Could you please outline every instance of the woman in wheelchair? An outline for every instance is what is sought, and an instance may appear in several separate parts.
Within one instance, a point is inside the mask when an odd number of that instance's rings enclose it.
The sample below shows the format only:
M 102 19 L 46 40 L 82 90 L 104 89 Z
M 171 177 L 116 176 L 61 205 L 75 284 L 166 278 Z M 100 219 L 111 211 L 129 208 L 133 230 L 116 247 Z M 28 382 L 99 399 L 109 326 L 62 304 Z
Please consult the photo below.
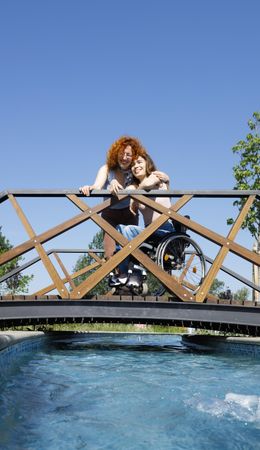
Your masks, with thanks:
M 168 220 L 156 231 L 151 235 L 148 242 L 141 245 L 140 249 L 149 255 L 155 262 L 189 289 L 195 292 L 203 280 L 205 273 L 205 261 L 201 250 L 197 244 L 191 240 L 184 229 L 177 223 L 175 228 L 172 221 Z M 148 287 L 145 282 L 147 275 L 146 270 L 141 266 L 135 263 L 130 256 L 119 265 L 119 273 L 111 273 L 109 279 L 109 285 L 116 288 L 118 292 L 126 290 L 130 291 L 135 294 L 140 294 L 145 295 L 148 291 Z M 134 180 L 134 184 L 128 187 L 128 189 L 144 189 L 146 190 L 157 189 L 169 190 L 169 177 L 165 174 L 159 178 L 157 174 L 155 165 L 149 155 L 144 155 L 137 158 L 132 164 L 132 172 Z M 155 220 L 160 214 L 147 206 L 132 200 L 131 207 L 134 212 L 140 211 L 143 216 L 145 227 Z M 130 240 L 140 234 L 143 228 L 137 225 L 127 225 L 119 224 L 116 229 L 125 237 Z M 155 201 L 161 204 L 167 208 L 171 208 L 171 202 L 169 197 L 156 197 Z M 155 295 L 161 295 L 165 292 L 165 288 L 162 286 Z M 118 245 L 117 250 L 121 249 Z
M 169 178 L 165 173 L 165 177 L 163 180 L 157 176 L 155 164 L 149 155 L 140 156 L 132 163 L 132 172 L 134 181 L 133 185 L 129 186 L 129 189 L 143 189 L 147 190 L 156 189 L 161 189 L 165 190 L 169 189 Z M 136 213 L 138 211 L 142 212 L 145 228 L 161 214 L 148 207 L 136 201 L 132 201 L 131 206 L 132 211 Z M 140 226 L 136 225 L 123 225 L 121 224 L 117 226 L 117 230 L 125 237 L 129 240 L 131 240 L 140 233 L 144 229 Z M 167 233 L 175 231 L 171 220 L 169 220 L 159 228 L 152 236 L 157 238 L 164 237 Z M 161 204 L 167 208 L 171 206 L 170 197 L 156 197 L 155 201 Z M 124 272 L 124 270 L 127 266 L 127 260 L 120 267 L 120 272 Z

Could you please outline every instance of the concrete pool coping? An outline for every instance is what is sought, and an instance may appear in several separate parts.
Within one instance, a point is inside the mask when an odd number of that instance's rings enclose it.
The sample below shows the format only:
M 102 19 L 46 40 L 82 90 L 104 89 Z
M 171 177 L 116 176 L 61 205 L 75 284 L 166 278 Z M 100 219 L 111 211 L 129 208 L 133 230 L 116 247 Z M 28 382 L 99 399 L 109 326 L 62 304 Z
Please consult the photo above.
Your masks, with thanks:
M 191 349 L 205 351 L 211 351 L 231 353 L 236 353 L 258 357 L 260 356 L 260 337 L 232 337 L 192 334 L 181 334 L 182 343 L 187 347 Z M 42 331 L 0 331 L 0 354 L 3 354 L 3 351 L 14 346 L 22 349 L 26 349 L 26 347 L 35 346 L 40 342 L 46 341 L 46 338 L 55 337 L 62 337 L 72 335 L 75 337 L 83 334 L 87 335 L 102 334 L 113 334 L 118 335 L 122 334 L 155 335 L 175 336 L 174 334 L 162 333 L 118 332 L 94 332 L 90 331 L 82 332 L 68 332 L 48 332 L 46 333 Z
M 182 343 L 189 348 L 196 350 L 207 351 L 214 351 L 222 353 L 238 353 L 236 354 L 258 357 L 260 356 L 260 337 L 244 337 L 240 336 L 236 337 L 230 336 L 220 336 L 192 334 L 183 334 L 182 337 Z
M 6 349 L 6 348 L 19 343 L 22 342 L 33 339 L 45 336 L 45 333 L 40 331 L 35 332 L 31 331 L 0 331 L 0 351 Z

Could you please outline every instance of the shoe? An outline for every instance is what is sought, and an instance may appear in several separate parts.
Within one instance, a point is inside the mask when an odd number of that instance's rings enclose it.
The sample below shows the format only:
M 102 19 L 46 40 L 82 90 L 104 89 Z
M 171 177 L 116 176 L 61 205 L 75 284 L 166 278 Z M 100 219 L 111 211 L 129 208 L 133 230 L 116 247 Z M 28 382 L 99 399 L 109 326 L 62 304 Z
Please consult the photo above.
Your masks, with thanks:
M 120 283 L 124 285 L 126 282 L 128 278 L 129 277 L 125 274 L 121 274 L 120 276 L 119 274 L 117 278 Z
M 138 265 L 134 264 L 136 265 L 133 265 L 133 269 L 131 270 L 132 271 L 128 270 L 128 274 L 133 273 L 138 276 L 142 276 L 140 277 L 144 280 L 148 279 L 147 278 L 147 273 L 146 271 L 142 266 Z
M 112 271 L 109 276 L 109 278 L 108 283 L 110 287 L 113 287 L 122 286 L 126 284 L 128 278 L 127 275 L 124 274 L 120 275 L 115 275 Z

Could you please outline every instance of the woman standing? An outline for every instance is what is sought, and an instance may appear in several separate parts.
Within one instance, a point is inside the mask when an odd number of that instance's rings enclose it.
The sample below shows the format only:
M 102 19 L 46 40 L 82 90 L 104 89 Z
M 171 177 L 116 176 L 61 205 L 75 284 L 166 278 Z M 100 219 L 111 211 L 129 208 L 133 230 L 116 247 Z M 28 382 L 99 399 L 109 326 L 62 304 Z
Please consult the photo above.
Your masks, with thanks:
M 89 196 L 92 190 L 108 189 L 112 194 L 117 195 L 121 189 L 124 189 L 133 183 L 133 177 L 131 169 L 132 162 L 140 155 L 147 155 L 146 151 L 138 139 L 127 136 L 123 136 L 116 140 L 108 150 L 106 163 L 99 169 L 95 180 L 92 185 L 86 185 L 80 188 L 80 190 L 84 195 Z M 126 198 L 120 202 L 111 206 L 102 212 L 101 216 L 115 228 L 120 224 L 130 225 L 138 225 L 138 215 L 130 210 L 130 199 Z M 115 250 L 115 241 L 106 233 L 104 233 L 104 244 L 105 258 L 108 259 L 112 256 Z

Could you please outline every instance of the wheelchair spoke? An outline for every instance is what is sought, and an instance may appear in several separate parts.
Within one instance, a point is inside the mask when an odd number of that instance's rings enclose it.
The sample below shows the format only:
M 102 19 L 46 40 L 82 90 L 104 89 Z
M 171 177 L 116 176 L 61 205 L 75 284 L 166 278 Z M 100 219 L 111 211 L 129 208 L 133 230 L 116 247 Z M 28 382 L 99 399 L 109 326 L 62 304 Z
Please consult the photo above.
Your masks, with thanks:
M 181 284 L 193 292 L 197 291 L 203 280 L 205 275 L 205 260 L 202 251 L 196 243 L 186 235 L 175 235 L 171 234 L 169 237 L 164 239 L 159 245 L 157 249 L 156 258 L 157 264 L 159 265 L 176 279 Z
M 183 271 L 181 275 L 180 273 L 179 281 L 180 283 L 183 282 L 184 279 L 187 274 L 188 271 L 191 265 L 195 255 L 193 253 L 187 261 L 187 262 L 186 266 L 185 266 Z
M 155 242 L 143 243 L 139 248 L 144 252 L 165 271 L 174 278 L 175 281 L 187 289 L 194 293 L 198 290 L 204 279 L 206 266 L 203 254 L 199 246 L 187 235 L 183 233 L 178 233 L 174 232 L 167 235 L 159 242 Z M 122 280 L 118 277 L 111 276 L 110 281 L 110 286 L 115 286 L 117 293 L 121 293 L 130 292 L 135 295 L 147 295 L 148 291 L 152 295 L 160 296 L 164 294 L 166 289 L 162 283 L 154 282 L 152 278 L 146 278 L 151 275 L 144 270 L 135 260 L 130 262 L 128 273 Z M 149 282 L 152 287 L 148 289 Z

